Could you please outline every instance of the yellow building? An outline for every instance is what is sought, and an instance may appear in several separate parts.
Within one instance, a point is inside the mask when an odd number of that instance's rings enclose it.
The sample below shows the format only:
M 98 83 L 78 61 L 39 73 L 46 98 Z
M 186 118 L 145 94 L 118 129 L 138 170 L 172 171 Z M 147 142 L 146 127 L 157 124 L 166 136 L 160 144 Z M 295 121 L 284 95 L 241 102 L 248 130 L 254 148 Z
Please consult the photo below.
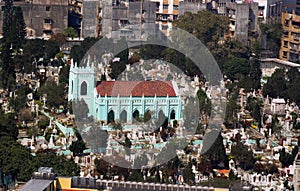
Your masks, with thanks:
M 179 0 L 151 0 L 152 2 L 156 2 L 157 7 L 156 14 L 156 21 L 159 26 L 160 30 L 162 30 L 165 34 L 169 34 L 170 31 L 172 27 L 172 21 L 176 20 L 178 18 L 179 10 L 178 11 L 179 4 Z
M 282 22 L 283 34 L 281 40 L 281 46 L 279 56 L 281 60 L 284 60 L 292 62 L 299 63 L 300 39 L 300 16 L 295 14 L 286 13 L 282 13 Z

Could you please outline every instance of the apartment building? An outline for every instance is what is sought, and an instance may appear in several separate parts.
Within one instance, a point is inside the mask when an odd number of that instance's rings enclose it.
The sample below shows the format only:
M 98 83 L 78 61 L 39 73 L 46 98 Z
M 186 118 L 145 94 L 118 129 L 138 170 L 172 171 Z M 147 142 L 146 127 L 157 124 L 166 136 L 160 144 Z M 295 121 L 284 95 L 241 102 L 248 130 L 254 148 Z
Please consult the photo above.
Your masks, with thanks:
M 28 37 L 42 37 L 49 38 L 53 34 L 57 33 L 61 33 L 67 28 L 68 18 L 68 2 L 64 0 L 26 0 L 21 1 L 15 1 L 13 6 L 20 6 L 23 11 L 23 16 L 25 21 L 27 34 Z M 3 13 L 4 7 L 5 5 L 3 1 L 0 3 L 1 7 L 0 22 L 0 32 L 2 35 Z
M 226 9 L 227 11 L 226 16 L 228 16 L 230 20 L 228 36 L 229 38 L 237 40 L 246 43 L 248 42 L 248 37 L 250 32 L 254 33 L 257 32 L 258 24 L 258 19 L 257 15 L 258 11 L 258 3 L 250 3 L 243 1 L 238 1 L 236 2 L 226 2 Z
M 158 24 L 159 28 L 163 33 L 168 34 L 172 28 L 172 22 L 178 18 L 179 14 L 179 0 L 151 0 L 151 1 L 156 3 L 156 23 Z
M 292 62 L 299 63 L 300 57 L 299 58 L 300 52 L 299 54 L 300 46 L 300 15 L 296 15 L 295 12 L 293 13 L 282 13 L 282 27 L 284 32 L 281 39 L 281 46 L 279 55 L 281 60 L 284 60 Z
M 280 23 L 281 21 L 281 15 L 283 8 L 283 0 L 253 0 L 253 1 L 258 3 L 258 14 L 259 22 L 264 23 L 272 24 L 275 23 Z

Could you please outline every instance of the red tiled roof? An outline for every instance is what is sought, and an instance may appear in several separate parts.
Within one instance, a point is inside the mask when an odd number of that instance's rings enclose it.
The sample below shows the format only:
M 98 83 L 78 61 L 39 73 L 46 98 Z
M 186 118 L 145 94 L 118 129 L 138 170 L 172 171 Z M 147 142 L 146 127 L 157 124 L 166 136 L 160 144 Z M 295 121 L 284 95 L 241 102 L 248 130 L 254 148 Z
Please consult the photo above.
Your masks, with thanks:
M 98 84 L 96 88 L 99 95 L 102 96 L 106 96 L 104 95 L 111 96 L 128 96 L 132 95 L 134 97 L 139 97 L 143 95 L 146 97 L 159 96 L 168 96 L 172 97 L 176 96 L 176 93 L 174 89 L 173 85 L 171 81 L 103 81 L 99 84 Z

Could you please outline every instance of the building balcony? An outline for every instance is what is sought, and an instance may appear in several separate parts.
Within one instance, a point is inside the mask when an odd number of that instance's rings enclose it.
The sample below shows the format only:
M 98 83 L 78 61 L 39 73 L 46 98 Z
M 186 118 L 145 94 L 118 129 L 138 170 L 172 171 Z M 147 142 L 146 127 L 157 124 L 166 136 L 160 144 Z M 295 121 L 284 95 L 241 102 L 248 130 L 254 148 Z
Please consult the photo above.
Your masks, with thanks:
M 299 42 L 300 38 L 299 36 L 292 36 L 294 41 L 295 41 Z

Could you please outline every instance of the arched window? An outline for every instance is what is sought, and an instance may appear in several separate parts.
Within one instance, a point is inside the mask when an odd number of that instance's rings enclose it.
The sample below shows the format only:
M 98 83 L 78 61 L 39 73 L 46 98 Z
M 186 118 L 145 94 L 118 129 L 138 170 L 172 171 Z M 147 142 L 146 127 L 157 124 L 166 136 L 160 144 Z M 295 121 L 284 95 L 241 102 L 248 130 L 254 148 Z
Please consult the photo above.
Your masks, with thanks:
M 107 119 L 107 123 L 115 122 L 114 121 L 114 112 L 115 111 L 111 110 L 110 111 L 108 114 Z
M 170 114 L 170 118 L 171 120 L 175 119 L 175 111 L 173 109 Z
M 139 112 L 140 111 L 136 110 L 134 111 L 132 116 L 134 117 L 132 118 L 138 118 L 139 116 Z
M 85 81 L 81 83 L 81 88 L 80 95 L 87 95 L 87 84 Z
M 138 120 L 140 116 L 139 111 L 137 110 L 135 110 L 132 115 L 133 119 L 133 122 Z
M 122 123 L 126 123 L 127 121 L 127 112 L 124 110 L 123 110 L 120 115 L 120 122 Z
M 161 109 L 158 113 L 158 125 L 161 126 L 165 126 L 164 122 L 165 123 L 167 123 L 168 120 L 167 120 L 165 115 L 163 111 Z
M 151 117 L 151 111 L 149 110 L 147 110 L 144 115 L 144 122 L 146 122 L 150 120 L 151 120 L 152 115 Z

